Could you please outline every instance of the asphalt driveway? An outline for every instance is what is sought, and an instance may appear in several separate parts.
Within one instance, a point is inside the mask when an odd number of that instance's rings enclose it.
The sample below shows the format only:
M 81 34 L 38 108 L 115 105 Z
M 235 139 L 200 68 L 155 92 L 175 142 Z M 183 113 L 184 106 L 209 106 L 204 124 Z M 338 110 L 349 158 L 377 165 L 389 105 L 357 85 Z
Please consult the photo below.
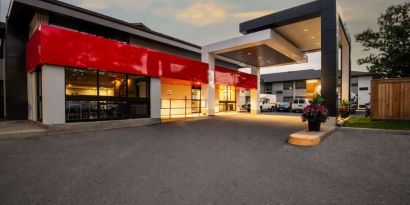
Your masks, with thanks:
M 34 139 L 0 141 L 0 204 L 88 204 L 141 204 L 145 205 L 172 204 L 179 205 L 190 204 L 262 204 L 410 204 L 410 136 L 402 135 L 387 135 L 374 132 L 350 131 L 337 131 L 319 146 L 314 148 L 301 148 L 287 145 L 285 141 L 288 135 L 303 128 L 299 116 L 271 115 L 235 115 L 233 116 L 221 116 L 196 121 L 169 123 L 152 126 L 83 133 L 70 134 Z

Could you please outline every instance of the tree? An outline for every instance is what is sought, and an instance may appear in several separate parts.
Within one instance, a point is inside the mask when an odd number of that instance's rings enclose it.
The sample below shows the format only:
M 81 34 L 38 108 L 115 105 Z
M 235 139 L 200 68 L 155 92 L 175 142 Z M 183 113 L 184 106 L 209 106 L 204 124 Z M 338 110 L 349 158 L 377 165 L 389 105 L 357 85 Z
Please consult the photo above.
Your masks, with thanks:
M 358 64 L 361 65 L 366 64 L 367 69 L 371 72 L 375 73 L 380 78 L 387 78 L 410 77 L 410 2 L 405 2 L 405 3 L 389 7 L 378 19 L 379 31 L 374 31 L 370 28 L 356 35 L 356 42 L 358 42 L 364 47 L 363 52 L 370 52 L 370 55 L 364 58 L 358 60 Z

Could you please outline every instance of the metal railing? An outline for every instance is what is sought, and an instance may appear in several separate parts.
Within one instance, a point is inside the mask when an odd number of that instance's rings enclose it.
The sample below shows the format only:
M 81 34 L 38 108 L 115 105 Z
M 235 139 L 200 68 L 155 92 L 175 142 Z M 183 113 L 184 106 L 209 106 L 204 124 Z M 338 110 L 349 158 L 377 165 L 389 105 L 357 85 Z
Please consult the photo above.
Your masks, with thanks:
M 207 100 L 205 99 L 195 99 L 185 98 L 183 99 L 161 99 L 161 118 L 163 119 L 182 118 L 193 117 L 197 117 L 202 116 L 204 112 L 207 107 Z

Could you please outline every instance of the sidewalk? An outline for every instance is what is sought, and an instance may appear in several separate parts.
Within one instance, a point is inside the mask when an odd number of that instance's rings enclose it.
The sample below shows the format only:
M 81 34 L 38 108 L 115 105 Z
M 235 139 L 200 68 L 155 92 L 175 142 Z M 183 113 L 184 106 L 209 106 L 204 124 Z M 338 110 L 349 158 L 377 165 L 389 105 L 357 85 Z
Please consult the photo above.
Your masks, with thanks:
M 2 121 L 4 122 L 0 122 L 0 139 L 10 139 L 32 137 L 45 135 L 46 133 L 46 129 L 41 127 L 39 124 L 33 122 L 27 121 Z

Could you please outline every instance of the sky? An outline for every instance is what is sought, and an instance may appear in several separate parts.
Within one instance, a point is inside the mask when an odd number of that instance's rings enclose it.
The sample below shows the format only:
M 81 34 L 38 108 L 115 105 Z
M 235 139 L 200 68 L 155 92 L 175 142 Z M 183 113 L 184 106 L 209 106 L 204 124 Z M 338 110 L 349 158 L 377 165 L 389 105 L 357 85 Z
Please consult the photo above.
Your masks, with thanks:
M 313 0 L 202 0 L 62 0 L 62 1 L 132 23 L 141 22 L 153 30 L 199 45 L 204 45 L 240 36 L 239 29 L 239 23 L 275 12 L 296 6 L 305 3 L 311 2 Z M 365 67 L 357 65 L 356 60 L 367 55 L 358 43 L 354 42 L 354 35 L 363 31 L 368 28 L 377 28 L 377 19 L 389 6 L 405 2 L 410 0 L 337 0 L 352 39 L 352 70 L 366 71 Z M 309 63 L 262 69 L 261 73 L 279 72 L 291 70 L 312 69 L 320 69 L 320 53 L 313 53 L 308 55 L 309 59 Z M 1 18 L 4 19 L 10 0 L 1 0 Z

